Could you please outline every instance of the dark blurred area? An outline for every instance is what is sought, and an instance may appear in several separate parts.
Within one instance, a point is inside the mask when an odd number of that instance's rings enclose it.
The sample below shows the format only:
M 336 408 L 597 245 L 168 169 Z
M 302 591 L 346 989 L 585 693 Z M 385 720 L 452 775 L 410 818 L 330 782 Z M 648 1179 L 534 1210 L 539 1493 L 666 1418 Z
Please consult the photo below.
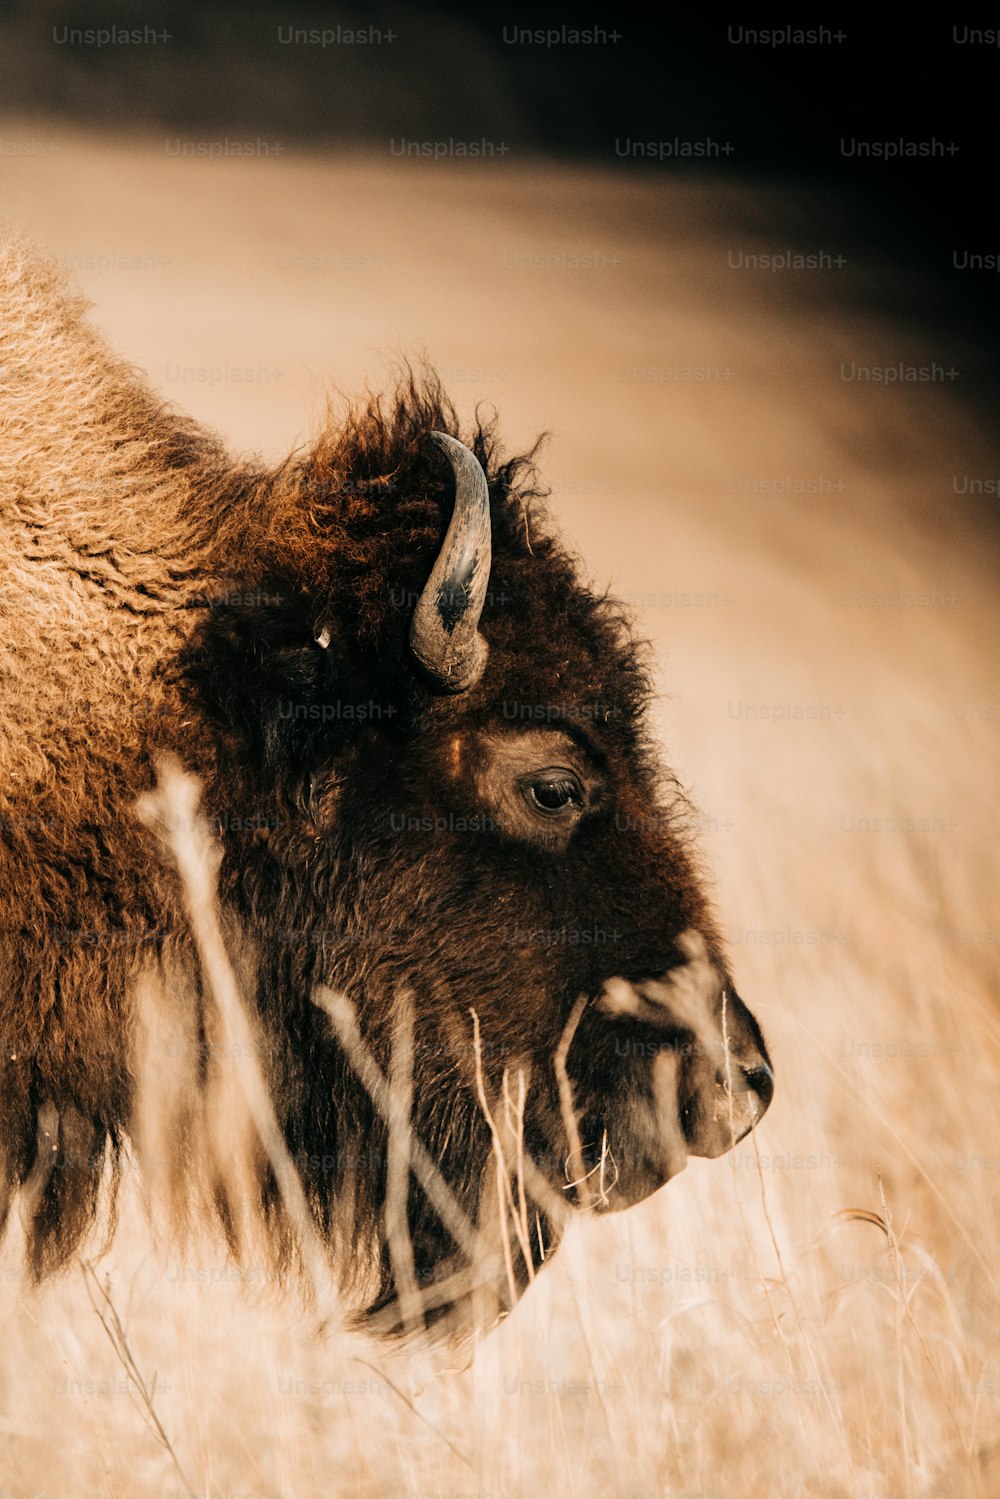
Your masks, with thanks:
M 366 7 L 335 4 L 168 0 L 144 5 L 25 0 L 7 5 L 0 20 L 0 87 L 6 113 L 40 115 L 127 131 L 244 132 L 294 145 L 327 144 L 402 155 L 402 143 L 487 142 L 493 159 L 507 164 L 542 155 L 648 174 L 697 171 L 728 177 L 828 184 L 843 195 L 846 216 L 861 211 L 894 255 L 938 274 L 966 311 L 1000 305 L 995 197 L 995 114 L 1000 48 L 965 23 L 850 19 L 771 28 L 662 15 L 655 6 L 505 12 L 438 3 Z

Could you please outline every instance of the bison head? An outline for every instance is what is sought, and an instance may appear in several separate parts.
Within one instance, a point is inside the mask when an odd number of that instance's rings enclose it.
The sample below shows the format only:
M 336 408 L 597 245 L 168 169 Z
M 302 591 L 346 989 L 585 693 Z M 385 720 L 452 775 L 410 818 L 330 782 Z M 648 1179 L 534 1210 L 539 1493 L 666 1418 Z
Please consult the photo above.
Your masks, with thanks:
M 543 520 L 527 460 L 495 464 L 491 430 L 477 430 L 470 449 L 437 428 L 456 425 L 450 407 L 411 386 L 388 417 L 375 405 L 281 479 L 264 509 L 267 538 L 248 553 L 269 558 L 268 571 L 242 575 L 240 599 L 213 611 L 191 650 L 187 673 L 225 736 L 210 793 L 223 829 L 253 802 L 253 836 L 228 835 L 223 890 L 260 942 L 259 1013 L 276 1042 L 274 1093 L 316 1212 L 356 1261 L 359 1235 L 372 1244 L 377 1272 L 367 1309 L 392 1326 L 399 1288 L 386 1235 L 386 1122 L 315 994 L 333 990 L 350 1004 L 367 1055 L 388 1076 L 402 1005 L 412 1017 L 412 1131 L 475 1232 L 506 1235 L 518 1287 L 558 1241 L 563 1205 L 619 1210 L 652 1194 L 694 1155 L 718 1156 L 742 1137 L 770 1103 L 773 1076 L 759 1026 L 734 989 L 692 856 L 684 799 L 656 756 L 645 722 L 650 685 L 622 610 L 589 590 Z M 429 1311 L 452 1305 L 466 1252 L 415 1174 L 404 1191 L 413 1270 Z M 510 1173 L 511 1222 L 498 1223 L 497 1170 Z

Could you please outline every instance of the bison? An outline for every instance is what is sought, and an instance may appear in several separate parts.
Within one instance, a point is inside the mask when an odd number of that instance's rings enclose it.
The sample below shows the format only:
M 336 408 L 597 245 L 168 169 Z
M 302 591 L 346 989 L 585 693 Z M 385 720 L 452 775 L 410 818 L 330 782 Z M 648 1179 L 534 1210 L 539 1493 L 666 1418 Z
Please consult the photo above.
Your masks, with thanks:
M 78 1248 L 135 1134 L 136 987 L 144 974 L 187 975 L 196 1033 L 207 1033 L 206 992 L 177 875 L 135 809 L 167 754 L 198 776 L 219 852 L 218 895 L 228 934 L 242 945 L 241 974 L 282 1139 L 297 1167 L 313 1223 L 337 1255 L 373 1266 L 361 1311 L 391 1326 L 400 1293 L 386 1230 L 386 1121 L 316 994 L 332 990 L 350 1004 L 368 1058 L 389 1070 L 400 1004 L 412 1012 L 412 1130 L 471 1225 L 488 1223 L 496 1139 L 489 1104 L 521 1088 L 518 1152 L 529 1171 L 527 1229 L 505 1252 L 518 1291 L 558 1243 L 562 1202 L 623 1209 L 655 1192 L 687 1159 L 725 1152 L 769 1106 L 773 1074 L 759 1027 L 734 990 L 696 863 L 683 793 L 659 763 L 646 718 L 651 691 L 643 653 L 620 606 L 589 589 L 547 520 L 533 453 L 503 459 L 492 419 L 464 434 L 434 372 L 404 370 L 390 394 L 365 398 L 275 469 L 231 458 L 214 436 L 162 404 L 137 372 L 107 350 L 58 270 L 26 242 L 8 237 L 2 250 L 0 577 L 0 1213 L 20 1197 L 30 1266 L 41 1277 Z M 414 1272 L 435 1316 L 447 1313 L 461 1246 L 415 1174 L 409 1177 L 404 1213 Z M 279 1215 L 273 1168 L 265 1154 L 254 1186 L 263 1212 Z

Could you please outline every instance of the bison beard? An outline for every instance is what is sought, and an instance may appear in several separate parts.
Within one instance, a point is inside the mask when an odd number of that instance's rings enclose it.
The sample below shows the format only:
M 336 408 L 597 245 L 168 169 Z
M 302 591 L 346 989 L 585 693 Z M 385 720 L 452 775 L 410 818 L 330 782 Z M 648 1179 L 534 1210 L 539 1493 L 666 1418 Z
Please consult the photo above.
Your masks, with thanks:
M 377 1265 L 363 1300 L 391 1328 L 397 1291 L 385 1231 L 385 1126 L 315 996 L 322 985 L 349 999 L 371 1057 L 386 1070 L 402 996 L 413 996 L 414 1128 L 471 1223 L 486 1231 L 493 1155 L 483 1103 L 525 1078 L 524 1153 L 539 1185 L 530 1191 L 530 1243 L 510 1246 L 518 1286 L 559 1238 L 554 1201 L 572 1201 L 585 1174 L 595 1207 L 620 1208 L 649 1195 L 694 1154 L 726 1150 L 770 1101 L 771 1078 L 760 1030 L 731 987 L 690 847 L 684 798 L 658 764 L 645 724 L 649 684 L 626 618 L 610 599 L 593 595 L 547 526 L 531 455 L 500 462 L 494 426 L 480 422 L 466 440 L 486 476 L 493 566 L 478 580 L 448 552 L 452 592 L 433 594 L 446 634 L 478 586 L 483 646 L 446 680 L 414 638 L 455 504 L 458 447 L 429 435 L 459 433 L 456 415 L 432 373 L 404 374 L 390 398 L 373 398 L 329 423 L 312 449 L 271 470 L 230 459 L 211 435 L 161 405 L 140 377 L 105 349 L 55 269 L 18 240 L 1 250 L 0 691 L 6 728 L 0 766 L 0 1212 L 20 1194 L 31 1264 L 39 1276 L 68 1259 L 95 1218 L 103 1178 L 114 1180 L 135 1129 L 136 986 L 156 972 L 186 998 L 195 1035 L 209 1027 L 180 885 L 134 810 L 166 753 L 197 774 L 220 849 L 219 893 L 229 931 L 244 936 L 244 988 L 263 1041 L 270 1093 L 311 1209 L 345 1282 Z M 462 1268 L 461 1250 L 412 1176 L 406 1205 L 417 1283 L 431 1289 Z M 272 1171 L 262 1163 L 256 1189 L 279 1249 L 287 1243 Z M 455 1298 L 429 1295 L 435 1317 Z

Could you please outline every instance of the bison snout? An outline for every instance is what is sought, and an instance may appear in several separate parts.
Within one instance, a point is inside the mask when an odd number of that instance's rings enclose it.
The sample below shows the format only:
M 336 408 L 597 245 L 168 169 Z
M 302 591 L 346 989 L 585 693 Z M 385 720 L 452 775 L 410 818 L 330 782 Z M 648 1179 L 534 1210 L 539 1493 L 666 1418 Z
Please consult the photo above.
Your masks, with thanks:
M 626 1131 L 631 1135 L 630 1164 L 618 1184 L 617 1199 L 636 1201 L 682 1169 L 688 1156 L 714 1157 L 724 1154 L 749 1133 L 768 1109 L 774 1093 L 774 1077 L 759 1026 L 698 933 L 686 931 L 675 944 L 686 960 L 660 978 L 632 981 L 618 976 L 605 981 L 595 1001 L 595 1012 L 616 1029 L 636 1036 L 637 1073 L 633 1075 L 634 1101 L 628 1112 Z
M 773 1097 L 774 1079 L 770 1066 L 760 1057 L 749 1063 L 733 1063 L 727 1068 L 719 1068 L 709 1086 L 699 1086 L 681 1107 L 681 1124 L 691 1155 L 712 1158 L 723 1154 L 744 1138 L 765 1113 Z

